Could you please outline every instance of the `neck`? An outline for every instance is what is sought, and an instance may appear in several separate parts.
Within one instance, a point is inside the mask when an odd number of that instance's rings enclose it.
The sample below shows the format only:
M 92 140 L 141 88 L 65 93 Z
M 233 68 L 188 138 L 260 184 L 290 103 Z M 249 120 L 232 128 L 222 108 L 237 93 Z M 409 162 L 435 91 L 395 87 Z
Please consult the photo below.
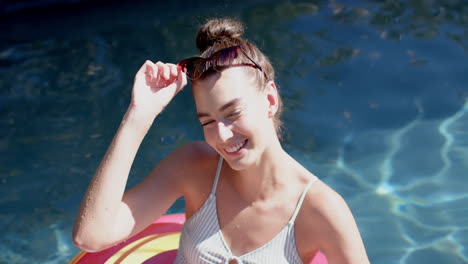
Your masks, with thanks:
M 257 163 L 244 170 L 234 172 L 234 177 L 229 177 L 230 184 L 241 197 L 241 198 L 250 203 L 258 202 L 263 200 L 267 200 L 274 195 L 275 191 L 283 187 L 288 181 L 287 177 L 293 164 L 294 160 L 282 148 L 278 140 L 270 145 L 269 145 L 260 158 Z

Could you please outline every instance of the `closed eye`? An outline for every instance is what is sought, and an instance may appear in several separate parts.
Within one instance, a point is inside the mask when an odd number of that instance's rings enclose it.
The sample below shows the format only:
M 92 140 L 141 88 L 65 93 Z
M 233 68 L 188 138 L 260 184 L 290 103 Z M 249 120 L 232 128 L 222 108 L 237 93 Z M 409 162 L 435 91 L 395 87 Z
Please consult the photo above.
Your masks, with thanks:
M 240 115 L 241 112 L 239 111 L 235 111 L 237 112 L 234 112 L 228 115 L 228 117 L 235 117 L 239 115 Z
M 227 115 L 227 118 L 234 119 L 238 118 L 241 113 L 241 111 L 237 111 L 233 112 Z M 201 122 L 203 127 L 204 126 L 211 124 L 215 122 L 215 120 L 207 120 L 209 121 Z
M 210 120 L 203 123 L 202 121 L 202 126 L 205 126 L 210 124 L 214 122 L 214 120 Z

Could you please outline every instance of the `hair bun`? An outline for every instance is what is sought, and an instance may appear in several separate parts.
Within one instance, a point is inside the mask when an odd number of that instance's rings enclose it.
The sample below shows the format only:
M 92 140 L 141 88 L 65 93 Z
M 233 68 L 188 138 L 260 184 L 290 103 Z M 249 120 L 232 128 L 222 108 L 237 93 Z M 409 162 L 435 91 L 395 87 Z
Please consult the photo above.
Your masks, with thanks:
M 244 32 L 244 28 L 243 24 L 239 20 L 230 18 L 219 18 L 208 20 L 199 30 L 197 34 L 196 43 L 197 47 L 200 51 L 202 53 L 207 49 L 217 43 L 222 42 L 240 42 L 242 39 L 242 35 Z

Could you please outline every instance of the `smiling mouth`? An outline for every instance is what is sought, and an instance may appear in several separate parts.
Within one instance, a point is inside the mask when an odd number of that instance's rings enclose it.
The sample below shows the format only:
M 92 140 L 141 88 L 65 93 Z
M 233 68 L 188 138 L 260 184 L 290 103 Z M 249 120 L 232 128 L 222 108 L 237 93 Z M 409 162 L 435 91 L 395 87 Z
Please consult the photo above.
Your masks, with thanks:
M 228 153 L 235 153 L 242 149 L 247 144 L 248 140 L 247 139 L 243 141 L 238 143 L 235 145 L 229 148 L 228 148 L 223 149 Z

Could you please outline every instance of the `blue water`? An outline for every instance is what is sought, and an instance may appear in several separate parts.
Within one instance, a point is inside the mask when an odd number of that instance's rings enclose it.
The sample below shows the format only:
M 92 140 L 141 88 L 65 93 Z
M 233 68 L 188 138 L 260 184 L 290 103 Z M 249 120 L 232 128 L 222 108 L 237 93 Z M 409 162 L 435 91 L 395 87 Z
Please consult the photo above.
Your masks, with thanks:
M 387 264 L 468 263 L 468 1 L 298 1 L 288 2 L 255 0 L 230 2 L 213 0 L 186 3 L 182 1 L 167 3 L 120 1 L 114 5 L 107 4 L 0 18 L 3 33 L 0 37 L 0 263 L 64 263 L 78 252 L 71 242 L 71 229 L 81 198 L 127 107 L 134 73 L 146 59 L 174 62 L 196 53 L 194 39 L 196 27 L 207 17 L 223 15 L 240 17 L 247 26 L 247 37 L 258 44 L 274 63 L 286 107 L 285 115 L 286 139 L 283 145 L 301 163 L 340 193 L 352 209 L 372 263 Z M 168 153 L 189 141 L 204 139 L 196 117 L 189 88 L 178 95 L 158 119 L 144 141 L 131 172 L 129 186 L 136 184 Z M 170 212 L 183 212 L 183 202 L 179 200 Z

